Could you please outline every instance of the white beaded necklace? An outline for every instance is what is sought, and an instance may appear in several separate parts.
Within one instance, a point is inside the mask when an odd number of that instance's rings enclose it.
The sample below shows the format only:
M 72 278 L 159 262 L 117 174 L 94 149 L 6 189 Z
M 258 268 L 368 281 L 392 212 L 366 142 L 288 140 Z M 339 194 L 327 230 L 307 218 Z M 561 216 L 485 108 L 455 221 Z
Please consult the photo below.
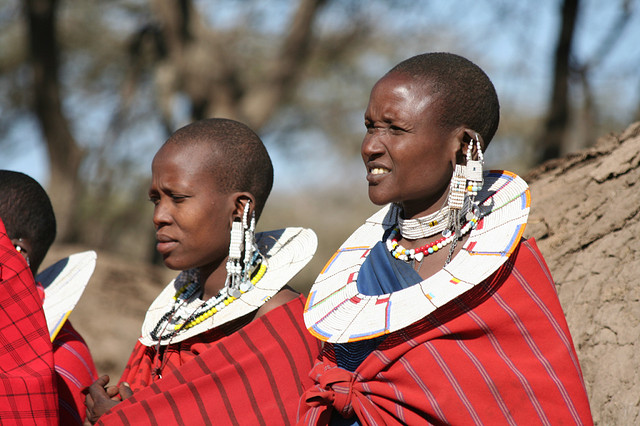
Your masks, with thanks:
M 429 237 L 437 234 L 443 231 L 447 228 L 450 209 L 446 205 L 438 211 L 426 216 L 414 219 L 404 219 L 398 216 L 398 227 L 402 236 L 408 239 L 416 239 Z
M 402 236 L 406 239 L 412 240 L 430 237 L 445 231 L 451 225 L 449 221 L 451 209 L 446 201 L 442 208 L 436 212 L 419 218 L 411 219 L 403 219 L 399 214 L 397 220 L 397 226 Z M 469 198 L 465 197 L 461 215 L 463 217 L 470 211 L 471 205 Z
M 201 304 L 195 311 L 185 312 L 186 303 L 194 296 L 196 292 L 202 289 L 198 279 L 198 273 L 196 269 L 183 272 L 179 277 L 185 283 L 177 291 L 173 298 L 172 306 L 160 319 L 150 334 L 153 340 L 160 341 L 170 339 L 181 331 L 186 330 L 202 322 L 223 309 L 245 293 L 251 290 L 265 274 L 267 267 L 262 255 L 256 251 L 251 266 L 251 279 L 243 282 L 238 291 L 234 291 L 226 284 L 219 292 L 217 296 L 209 299 Z
M 392 230 L 385 243 L 388 251 L 397 259 L 407 262 L 417 261 L 422 262 L 423 258 L 440 250 L 455 240 L 456 238 L 452 231 L 448 229 L 443 230 L 441 238 L 416 249 L 407 249 L 398 243 L 398 235 L 402 235 L 398 226 Z M 473 215 L 470 219 L 461 229 L 458 238 L 469 232 L 476 227 L 478 221 L 478 217 Z

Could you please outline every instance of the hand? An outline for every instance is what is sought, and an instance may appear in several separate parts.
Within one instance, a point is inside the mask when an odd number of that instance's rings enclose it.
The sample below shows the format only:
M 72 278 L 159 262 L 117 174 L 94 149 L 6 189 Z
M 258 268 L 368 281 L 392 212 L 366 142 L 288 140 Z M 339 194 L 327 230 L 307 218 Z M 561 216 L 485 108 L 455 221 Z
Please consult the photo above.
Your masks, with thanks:
M 101 416 L 122 401 L 130 397 L 133 393 L 128 384 L 123 382 L 121 386 L 113 386 L 105 387 L 109 382 L 109 375 L 102 375 L 96 382 L 89 386 L 87 395 L 85 400 L 85 404 L 87 408 L 87 418 L 91 424 L 95 424 Z

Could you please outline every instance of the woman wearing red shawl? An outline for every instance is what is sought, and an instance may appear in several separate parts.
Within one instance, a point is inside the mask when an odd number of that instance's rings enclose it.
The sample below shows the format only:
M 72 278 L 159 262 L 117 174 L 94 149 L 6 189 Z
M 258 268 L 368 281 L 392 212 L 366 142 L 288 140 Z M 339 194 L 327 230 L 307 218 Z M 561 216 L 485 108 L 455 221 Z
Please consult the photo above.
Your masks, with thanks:
M 306 332 L 302 319 L 304 298 L 284 285 L 311 259 L 317 244 L 315 234 L 309 229 L 291 228 L 254 234 L 254 229 L 272 186 L 273 170 L 267 151 L 258 136 L 243 124 L 227 119 L 209 119 L 192 123 L 173 134 L 157 153 L 152 164 L 152 181 L 148 196 L 155 206 L 153 220 L 156 230 L 157 248 L 168 268 L 182 271 L 155 300 L 147 312 L 140 337 L 118 386 L 105 388 L 109 378 L 105 375 L 92 385 L 86 401 L 90 420 L 102 424 L 289 424 L 295 421 L 299 397 L 311 383 L 308 374 L 319 351 L 318 342 Z
M 526 183 L 513 173 L 499 170 L 482 173 L 483 155 L 499 124 L 499 106 L 495 89 L 486 74 L 473 63 L 457 55 L 443 53 L 417 55 L 397 65 L 373 86 L 365 117 L 367 132 L 361 147 L 372 203 L 387 206 L 366 221 L 342 246 L 324 267 L 309 295 L 304 315 L 308 330 L 326 344 L 310 375 L 314 382 L 300 401 L 299 423 L 312 425 L 455 424 L 592 424 L 582 373 L 551 276 L 535 242 L 522 240 L 531 200 Z
M 97 374 L 89 349 L 81 335 L 76 332 L 64 315 L 58 327 L 47 328 L 47 319 L 52 312 L 43 312 L 43 303 L 48 290 L 51 297 L 51 286 L 46 290 L 33 279 L 56 236 L 56 220 L 49 197 L 37 181 L 22 173 L 8 170 L 0 170 L 0 216 L 4 222 L 0 229 L 3 233 L 6 225 L 6 234 L 3 239 L 5 253 L 0 264 L 1 288 L 6 291 L 1 302 L 4 316 L 1 322 L 3 354 L 0 354 L 0 367 L 3 377 L 0 381 L 5 387 L 0 392 L 0 418 L 2 423 L 82 425 L 85 419 L 84 390 L 97 379 Z M 53 368 L 55 388 L 51 389 L 48 376 L 50 372 L 49 368 Z M 77 301 L 83 291 L 65 297 Z M 16 264 L 21 258 L 28 268 L 24 270 Z M 66 289 L 76 288 L 76 284 L 67 281 Z M 57 397 L 57 405 L 44 405 Z M 17 275 L 10 279 L 10 271 Z M 62 277 L 66 275 L 54 268 Z M 32 298 L 33 294 L 37 295 L 36 302 Z M 42 332 L 47 336 L 44 342 Z

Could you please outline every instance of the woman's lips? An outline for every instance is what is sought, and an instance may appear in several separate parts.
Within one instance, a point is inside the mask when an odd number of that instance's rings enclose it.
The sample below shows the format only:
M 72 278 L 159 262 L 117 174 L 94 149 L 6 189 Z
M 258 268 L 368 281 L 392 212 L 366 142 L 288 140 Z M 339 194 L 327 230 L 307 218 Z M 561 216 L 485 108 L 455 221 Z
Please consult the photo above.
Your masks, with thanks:
M 159 253 L 164 255 L 170 252 L 178 243 L 178 242 L 166 236 L 161 235 L 157 235 L 157 243 L 156 248 Z
M 376 183 L 389 174 L 391 170 L 385 167 L 381 166 L 368 167 L 368 172 L 366 178 L 369 183 Z

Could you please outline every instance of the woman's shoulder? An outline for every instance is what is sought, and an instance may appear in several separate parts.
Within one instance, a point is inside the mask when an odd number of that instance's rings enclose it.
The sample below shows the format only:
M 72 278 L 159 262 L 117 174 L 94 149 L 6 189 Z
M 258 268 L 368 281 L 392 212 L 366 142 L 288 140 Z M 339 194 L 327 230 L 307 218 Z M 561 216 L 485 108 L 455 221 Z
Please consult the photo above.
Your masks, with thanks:
M 272 310 L 288 303 L 299 298 L 301 295 L 290 287 L 290 286 L 286 286 L 283 288 L 260 307 L 257 311 L 255 317 L 256 319 L 264 315 Z

